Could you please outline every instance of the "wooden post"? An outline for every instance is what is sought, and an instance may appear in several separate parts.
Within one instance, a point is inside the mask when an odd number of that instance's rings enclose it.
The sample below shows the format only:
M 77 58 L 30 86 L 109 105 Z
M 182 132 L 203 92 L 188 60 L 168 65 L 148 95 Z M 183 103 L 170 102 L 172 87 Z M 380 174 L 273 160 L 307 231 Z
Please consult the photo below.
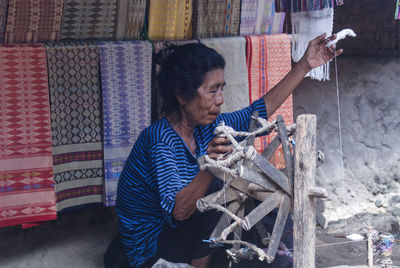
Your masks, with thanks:
M 316 115 L 306 114 L 308 115 L 300 115 L 297 119 L 295 159 L 294 170 L 294 222 L 294 268 L 315 268 L 315 224 L 316 226 L 315 199 L 309 196 L 309 191 L 314 188 L 315 181 L 316 165 Z

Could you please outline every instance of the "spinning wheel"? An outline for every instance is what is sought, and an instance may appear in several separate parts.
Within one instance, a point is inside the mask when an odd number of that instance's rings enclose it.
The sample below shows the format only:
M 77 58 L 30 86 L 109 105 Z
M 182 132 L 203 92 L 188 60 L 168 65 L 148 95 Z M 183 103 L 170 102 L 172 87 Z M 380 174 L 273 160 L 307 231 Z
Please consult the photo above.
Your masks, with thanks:
M 294 157 L 290 143 L 289 138 L 295 131 L 296 125 L 286 127 L 281 116 L 278 116 L 276 122 L 270 123 L 254 115 L 250 127 L 250 132 L 237 132 L 223 124 L 216 128 L 216 134 L 226 136 L 235 148 L 234 152 L 226 159 L 214 161 L 206 155 L 198 159 L 199 164 L 202 169 L 206 169 L 212 174 L 225 182 L 223 189 L 198 200 L 197 207 L 200 212 L 212 209 L 217 209 L 223 213 L 208 241 L 215 246 L 221 244 L 230 244 L 234 246 L 226 252 L 235 261 L 245 258 L 252 258 L 256 256 L 261 261 L 273 262 L 279 246 L 286 220 L 290 211 L 293 211 L 294 190 Z M 252 145 L 255 136 L 266 132 L 277 131 L 278 134 L 263 152 L 259 155 Z M 252 227 L 256 228 L 263 244 L 269 248 L 265 251 L 252 244 L 240 240 L 242 229 L 249 231 Z M 268 160 L 273 156 L 279 145 L 282 145 L 286 166 L 284 170 L 277 170 Z M 278 212 L 272 234 L 268 235 L 260 220 L 277 207 Z M 306 196 L 313 197 L 324 197 L 325 193 L 320 189 L 313 189 L 311 184 L 311 188 L 301 190 L 306 190 Z M 245 216 L 245 207 L 252 198 L 262 202 Z M 314 131 L 314 147 L 310 148 L 313 152 L 314 161 L 313 165 L 315 170 L 315 129 Z M 227 240 L 228 235 L 235 231 L 235 239 Z M 234 137 L 247 137 L 241 144 Z M 300 169 L 304 169 L 306 163 L 302 163 Z M 307 191 L 311 189 L 314 195 L 312 196 Z M 304 194 L 299 194 L 301 199 Z

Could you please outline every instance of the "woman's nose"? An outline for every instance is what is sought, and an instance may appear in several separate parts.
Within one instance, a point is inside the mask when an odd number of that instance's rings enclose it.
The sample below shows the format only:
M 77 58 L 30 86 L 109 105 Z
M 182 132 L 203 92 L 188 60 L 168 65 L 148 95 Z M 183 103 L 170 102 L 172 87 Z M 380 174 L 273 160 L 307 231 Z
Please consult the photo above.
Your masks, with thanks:
M 224 103 L 223 91 L 221 89 L 217 95 L 216 100 L 216 105 L 220 106 L 221 105 Z

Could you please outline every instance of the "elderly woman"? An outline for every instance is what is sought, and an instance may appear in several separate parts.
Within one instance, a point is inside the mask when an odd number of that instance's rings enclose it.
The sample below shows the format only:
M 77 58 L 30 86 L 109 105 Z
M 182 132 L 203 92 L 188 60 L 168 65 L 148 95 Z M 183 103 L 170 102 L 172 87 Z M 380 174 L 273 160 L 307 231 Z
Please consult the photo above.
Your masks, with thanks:
M 326 48 L 326 43 L 336 37 L 326 38 L 322 35 L 311 41 L 303 59 L 295 65 L 285 78 L 265 95 L 248 107 L 232 113 L 221 114 L 221 107 L 223 103 L 224 73 L 225 62 L 222 56 L 215 51 L 201 44 L 190 44 L 178 47 L 168 54 L 161 66 L 158 80 L 165 116 L 154 123 L 143 131 L 135 143 L 121 175 L 118 186 L 117 211 L 119 222 L 120 239 L 123 247 L 122 255 L 125 260 L 115 263 L 106 256 L 105 261 L 106 266 L 115 267 L 127 266 L 138 267 L 150 267 L 160 258 L 175 262 L 189 263 L 196 267 L 207 267 L 210 257 L 211 249 L 201 240 L 209 237 L 211 231 L 216 223 L 215 215 L 211 213 L 200 214 L 196 210 L 196 201 L 205 195 L 213 180 L 213 176 L 205 170 L 200 170 L 196 159 L 205 154 L 215 159 L 219 156 L 231 152 L 232 148 L 226 139 L 214 135 L 214 129 L 221 121 L 239 131 L 248 131 L 252 112 L 257 111 L 260 117 L 267 118 L 267 111 L 271 115 L 294 90 L 309 70 L 330 60 L 335 56 L 333 48 Z M 118 242 L 114 241 L 110 248 L 115 247 Z M 342 54 L 340 49 L 336 55 Z

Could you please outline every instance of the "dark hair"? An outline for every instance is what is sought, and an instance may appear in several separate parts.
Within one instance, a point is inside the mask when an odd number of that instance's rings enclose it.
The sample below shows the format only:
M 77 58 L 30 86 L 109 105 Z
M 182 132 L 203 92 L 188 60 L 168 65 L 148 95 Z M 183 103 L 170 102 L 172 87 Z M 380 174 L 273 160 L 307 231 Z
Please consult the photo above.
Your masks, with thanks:
M 178 46 L 170 45 L 155 56 L 156 63 L 161 65 L 161 69 L 157 77 L 159 94 L 162 99 L 162 104 L 161 113 L 166 114 L 179 108 L 179 103 L 176 97 L 177 94 L 183 97 L 184 99 L 189 100 L 195 96 L 198 89 L 203 83 L 207 72 L 217 69 L 223 69 L 225 66 L 225 61 L 223 57 L 213 49 L 198 43 L 185 44 L 187 45 Z

